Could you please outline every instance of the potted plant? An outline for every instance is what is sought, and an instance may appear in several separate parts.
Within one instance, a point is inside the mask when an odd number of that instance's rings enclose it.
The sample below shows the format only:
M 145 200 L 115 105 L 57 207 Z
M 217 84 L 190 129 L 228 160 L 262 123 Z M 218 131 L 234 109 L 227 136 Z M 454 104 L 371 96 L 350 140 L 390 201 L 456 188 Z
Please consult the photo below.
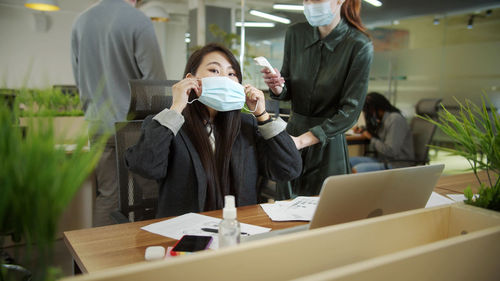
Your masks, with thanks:
M 87 130 L 87 125 L 83 117 L 83 111 L 81 107 L 79 96 L 75 94 L 64 93 L 61 89 L 57 88 L 37 89 L 28 89 L 24 88 L 17 91 L 14 107 L 23 109 L 19 112 L 20 124 L 26 127 L 30 116 L 45 120 L 45 122 L 52 121 L 55 132 L 55 135 L 59 142 L 66 143 L 71 143 Z M 35 126 L 38 124 L 30 124 Z
M 500 130 L 500 121 L 497 110 L 487 96 L 482 98 L 482 106 L 476 105 L 467 99 L 464 104 L 455 99 L 459 106 L 459 110 L 458 114 L 452 114 L 442 105 L 443 110 L 439 112 L 437 121 L 427 117 L 420 117 L 434 124 L 455 141 L 455 147 L 451 148 L 436 146 L 432 147 L 449 152 L 454 155 L 464 157 L 469 163 L 480 185 L 477 196 L 474 195 L 470 186 L 465 189 L 464 194 L 466 198 L 465 203 L 483 208 L 500 211 L 500 137 L 498 134 Z M 480 170 L 486 171 L 488 178 L 487 182 L 482 182 L 478 176 Z
M 9 109 L 2 103 L 0 107 L 0 162 L 0 247 L 1 249 L 9 236 L 20 238 L 26 246 L 26 251 L 23 256 L 36 262 L 32 264 L 26 264 L 25 258 L 13 257 L 23 264 L 32 272 L 34 280 L 44 280 L 56 278 L 49 269 L 59 218 L 77 190 L 92 171 L 98 161 L 104 146 L 104 138 L 94 146 L 88 148 L 88 138 L 86 130 L 75 140 L 76 148 L 70 155 L 62 148 L 58 148 L 52 121 L 48 122 L 28 115 L 26 119 L 28 130 L 15 125 L 15 121 L 19 115 L 16 109 Z M 9 280 L 13 278 L 3 265 L 0 274 L 0 280 Z M 0 266 L 6 261 L 0 259 Z

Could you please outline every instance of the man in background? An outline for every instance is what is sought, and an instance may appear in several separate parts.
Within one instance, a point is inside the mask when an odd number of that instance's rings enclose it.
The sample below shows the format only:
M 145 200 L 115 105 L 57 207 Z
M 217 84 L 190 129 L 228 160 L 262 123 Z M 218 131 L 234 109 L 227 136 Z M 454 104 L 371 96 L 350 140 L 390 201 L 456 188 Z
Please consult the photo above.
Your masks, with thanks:
M 97 133 L 90 138 L 91 146 L 101 134 L 110 133 L 114 135 L 108 139 L 104 152 L 96 169 L 97 187 L 97 195 L 93 213 L 93 226 L 100 226 L 114 223 L 110 216 L 111 212 L 118 209 L 118 191 L 116 152 L 114 134 L 114 123 L 126 120 L 131 97 L 129 87 L 129 79 L 165 80 L 166 77 L 158 44 L 151 21 L 140 11 L 134 8 L 138 0 L 101 0 L 78 16 L 73 26 L 71 42 L 73 72 L 85 114 L 85 118 L 89 124 L 89 131 Z

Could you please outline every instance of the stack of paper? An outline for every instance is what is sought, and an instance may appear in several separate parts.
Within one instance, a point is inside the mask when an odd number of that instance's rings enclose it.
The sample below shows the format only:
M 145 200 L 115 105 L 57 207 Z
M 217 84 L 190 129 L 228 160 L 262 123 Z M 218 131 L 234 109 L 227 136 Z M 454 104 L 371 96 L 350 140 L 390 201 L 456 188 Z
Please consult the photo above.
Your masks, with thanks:
M 261 204 L 261 206 L 271 220 L 276 221 L 311 221 L 315 211 L 320 197 L 298 197 L 291 201 L 278 201 L 272 204 Z

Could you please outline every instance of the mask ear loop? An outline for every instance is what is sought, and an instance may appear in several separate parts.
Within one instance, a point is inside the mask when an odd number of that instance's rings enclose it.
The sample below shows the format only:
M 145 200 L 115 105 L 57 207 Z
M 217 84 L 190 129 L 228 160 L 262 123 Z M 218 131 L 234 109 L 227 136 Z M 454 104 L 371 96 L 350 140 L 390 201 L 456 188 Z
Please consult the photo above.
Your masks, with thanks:
M 250 113 L 254 113 L 256 110 L 258 106 L 259 102 L 259 100 L 257 100 L 255 107 L 253 111 L 249 109 L 251 108 L 247 107 L 249 106 L 245 104 L 247 108 L 247 109 Z
M 198 98 L 192 100 L 187 102 L 189 104 L 191 104 L 196 101 L 200 99 Z

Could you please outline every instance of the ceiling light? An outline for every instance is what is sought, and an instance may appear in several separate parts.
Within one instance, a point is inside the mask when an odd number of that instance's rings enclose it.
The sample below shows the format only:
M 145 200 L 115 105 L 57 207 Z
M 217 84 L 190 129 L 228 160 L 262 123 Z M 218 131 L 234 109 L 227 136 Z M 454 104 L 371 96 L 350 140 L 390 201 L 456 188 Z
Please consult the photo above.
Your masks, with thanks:
M 264 18 L 272 20 L 278 22 L 286 24 L 290 24 L 291 21 L 289 19 L 262 12 L 255 10 L 250 10 L 250 14 L 254 15 L 255 16 Z
M 170 18 L 169 14 L 164 10 L 163 4 L 159 2 L 154 1 L 152 2 L 147 2 L 143 5 L 141 5 L 140 10 L 144 12 L 152 21 L 159 22 L 165 22 L 169 20 Z
M 245 22 L 244 25 L 246 27 L 268 27 L 266 28 L 274 27 L 275 25 L 274 23 L 266 22 Z M 237 21 L 235 25 L 238 27 L 241 27 L 242 25 L 242 23 Z
M 273 7 L 273 9 L 282 10 L 299 11 L 303 11 L 304 9 L 303 5 L 299 5 L 285 4 L 274 4 Z
M 57 0 L 27 0 L 24 6 L 31 9 L 43 11 L 57 11 L 61 8 L 58 5 Z
M 378 7 L 382 6 L 382 2 L 381 2 L 377 0 L 363 0 L 366 2 L 376 7 Z

